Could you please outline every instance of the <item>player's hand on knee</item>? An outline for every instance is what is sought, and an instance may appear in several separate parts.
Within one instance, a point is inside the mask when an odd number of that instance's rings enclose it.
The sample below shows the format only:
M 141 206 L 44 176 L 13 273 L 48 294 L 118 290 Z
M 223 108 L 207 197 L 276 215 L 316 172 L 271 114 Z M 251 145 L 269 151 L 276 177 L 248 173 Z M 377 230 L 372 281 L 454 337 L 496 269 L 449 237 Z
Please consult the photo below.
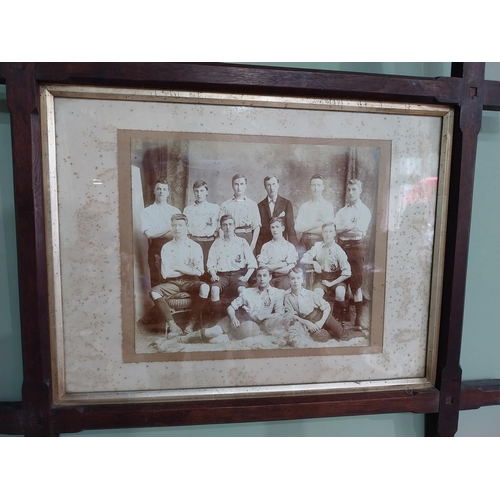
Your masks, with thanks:
M 319 330 L 319 329 L 315 323 L 308 321 L 306 324 L 306 326 L 308 330 L 310 333 L 314 333 Z

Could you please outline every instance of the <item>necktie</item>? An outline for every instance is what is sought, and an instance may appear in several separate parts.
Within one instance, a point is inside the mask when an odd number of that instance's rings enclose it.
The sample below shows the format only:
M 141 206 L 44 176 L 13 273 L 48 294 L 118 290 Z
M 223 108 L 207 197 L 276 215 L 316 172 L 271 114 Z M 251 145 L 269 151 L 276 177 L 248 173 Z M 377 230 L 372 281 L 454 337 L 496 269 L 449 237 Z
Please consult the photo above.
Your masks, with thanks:
M 273 216 L 274 209 L 275 205 L 275 202 L 271 200 L 269 200 L 269 207 L 271 216 Z

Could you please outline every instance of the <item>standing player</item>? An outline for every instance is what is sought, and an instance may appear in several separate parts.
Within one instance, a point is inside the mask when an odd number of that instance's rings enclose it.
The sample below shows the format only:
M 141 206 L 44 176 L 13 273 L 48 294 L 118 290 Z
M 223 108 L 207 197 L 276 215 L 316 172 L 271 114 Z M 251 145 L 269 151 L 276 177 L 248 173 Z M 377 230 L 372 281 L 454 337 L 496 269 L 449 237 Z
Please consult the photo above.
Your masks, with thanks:
M 267 192 L 268 196 L 258 204 L 261 221 L 261 228 L 255 252 L 258 255 L 264 243 L 271 241 L 272 237 L 270 229 L 270 225 L 272 217 L 278 217 L 282 218 L 284 225 L 283 237 L 297 247 L 298 243 L 294 223 L 294 214 L 291 202 L 278 194 L 279 186 L 279 180 L 274 176 L 268 176 L 264 178 L 264 186 Z
M 235 174 L 232 179 L 232 185 L 234 196 L 230 199 L 222 203 L 220 213 L 221 219 L 223 215 L 232 215 L 236 225 L 235 231 L 236 235 L 246 240 L 249 244 L 253 252 L 259 236 L 261 225 L 259 210 L 255 202 L 247 198 L 245 194 L 247 187 L 247 180 L 245 176 L 241 174 Z
M 154 192 L 155 198 L 155 202 L 142 210 L 141 215 L 141 230 L 148 239 L 149 244 L 148 251 L 148 262 L 150 270 L 151 286 L 152 288 L 161 282 L 160 267 L 160 253 L 164 244 L 170 241 L 173 237 L 171 222 L 172 215 L 176 214 L 180 214 L 180 210 L 173 206 L 168 204 L 167 200 L 169 193 L 169 188 L 166 179 L 158 179 L 155 184 Z
M 310 181 L 311 199 L 300 207 L 298 213 L 295 225 L 296 233 L 302 233 L 300 243 L 301 249 L 300 254 L 310 249 L 314 244 L 322 241 L 322 226 L 323 224 L 334 220 L 334 208 L 332 204 L 323 198 L 323 193 L 325 185 L 323 176 L 316 174 L 311 177 Z
M 203 251 L 204 261 L 204 267 L 206 264 L 209 250 L 218 233 L 219 225 L 219 215 L 220 207 L 216 204 L 207 202 L 208 186 L 206 182 L 202 180 L 197 180 L 193 185 L 193 191 L 195 199 L 195 203 L 184 208 L 184 214 L 188 217 L 189 224 L 188 229 L 191 239 L 199 243 Z
M 360 195 L 362 192 L 362 185 L 360 181 L 356 179 L 351 179 L 347 185 L 347 202 L 346 206 L 339 210 L 335 217 L 335 225 L 339 244 L 347 255 L 351 268 L 352 272 L 351 276 L 347 282 L 350 286 L 354 301 L 356 310 L 356 316 L 354 325 L 357 329 L 361 328 L 361 317 L 363 306 L 363 296 L 362 289 L 364 261 L 364 257 L 363 238 L 365 237 L 371 218 L 371 211 L 360 201 Z

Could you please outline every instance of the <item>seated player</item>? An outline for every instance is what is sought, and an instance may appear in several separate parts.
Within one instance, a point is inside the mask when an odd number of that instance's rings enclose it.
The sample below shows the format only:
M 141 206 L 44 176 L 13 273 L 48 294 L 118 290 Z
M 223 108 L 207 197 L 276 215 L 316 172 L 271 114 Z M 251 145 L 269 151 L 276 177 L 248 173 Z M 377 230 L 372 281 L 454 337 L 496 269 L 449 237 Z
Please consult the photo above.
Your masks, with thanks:
M 199 318 L 207 300 L 210 288 L 208 284 L 202 282 L 199 278 L 203 273 L 203 254 L 200 245 L 188 238 L 188 221 L 186 216 L 181 214 L 174 214 L 171 218 L 172 229 L 174 238 L 163 246 L 161 252 L 161 274 L 164 281 L 152 288 L 150 295 L 166 322 L 166 334 L 168 338 L 192 332 L 195 324 Z M 189 293 L 192 299 L 192 312 L 184 332 L 175 322 L 167 300 L 181 291 Z
M 210 249 L 207 261 L 207 268 L 211 281 L 211 292 L 212 310 L 214 314 L 216 323 L 221 318 L 221 292 L 224 291 L 224 294 L 229 297 L 236 297 L 242 289 L 247 288 L 249 279 L 257 267 L 257 262 L 248 243 L 245 239 L 237 237 L 235 233 L 235 221 L 233 217 L 229 215 L 223 215 L 220 221 L 223 236 L 215 240 Z
M 266 327 L 266 320 L 280 318 L 284 312 L 282 291 L 270 286 L 271 276 L 269 268 L 262 266 L 257 269 L 256 275 L 257 287 L 243 289 L 238 297 L 233 300 L 227 310 L 228 315 L 221 320 L 214 326 L 210 328 L 203 329 L 178 339 L 182 343 L 201 342 L 219 343 L 231 340 L 237 340 L 262 333 L 261 328 L 265 331 Z M 277 325 L 274 321 L 273 326 Z
M 346 284 L 344 283 L 351 275 L 351 268 L 346 254 L 339 245 L 336 244 L 334 240 L 336 234 L 335 227 L 333 222 L 328 222 L 322 225 L 322 232 L 323 242 L 315 243 L 313 247 L 305 253 L 300 262 L 303 264 L 309 264 L 314 267 L 315 277 L 312 289 L 323 298 L 326 293 L 334 292 L 334 316 L 343 320 L 348 320 L 348 301 L 346 300 Z
M 273 217 L 270 221 L 270 228 L 272 240 L 263 244 L 260 255 L 257 258 L 259 266 L 267 266 L 271 271 L 273 275 L 271 282 L 271 286 L 285 290 L 289 288 L 288 272 L 297 264 L 298 256 L 295 246 L 284 238 L 284 233 L 285 227 L 283 219 L 279 217 Z
M 332 338 L 339 340 L 345 338 L 345 332 L 342 326 L 331 314 L 331 309 L 330 304 L 316 293 L 303 287 L 304 276 L 301 268 L 296 267 L 289 272 L 290 284 L 291 288 L 285 292 L 284 299 L 284 305 L 285 311 L 294 314 L 296 318 L 307 330 L 310 334 L 312 339 L 320 342 L 324 342 Z

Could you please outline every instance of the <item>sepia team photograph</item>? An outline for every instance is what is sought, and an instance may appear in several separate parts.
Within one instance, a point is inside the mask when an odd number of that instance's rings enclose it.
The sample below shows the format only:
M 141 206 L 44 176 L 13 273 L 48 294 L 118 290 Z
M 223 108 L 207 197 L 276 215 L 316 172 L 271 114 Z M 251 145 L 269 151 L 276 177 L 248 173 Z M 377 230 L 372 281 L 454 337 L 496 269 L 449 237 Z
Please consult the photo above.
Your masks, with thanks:
M 174 356 L 168 359 L 210 359 L 231 356 L 236 357 L 363 353 L 374 341 L 378 324 L 373 315 L 376 275 L 384 270 L 376 240 L 377 215 L 380 211 L 379 182 L 382 174 L 380 146 L 373 141 L 344 141 L 180 133 L 146 134 L 137 132 L 130 137 L 130 181 L 133 234 L 135 323 L 133 348 L 136 354 L 160 353 Z

